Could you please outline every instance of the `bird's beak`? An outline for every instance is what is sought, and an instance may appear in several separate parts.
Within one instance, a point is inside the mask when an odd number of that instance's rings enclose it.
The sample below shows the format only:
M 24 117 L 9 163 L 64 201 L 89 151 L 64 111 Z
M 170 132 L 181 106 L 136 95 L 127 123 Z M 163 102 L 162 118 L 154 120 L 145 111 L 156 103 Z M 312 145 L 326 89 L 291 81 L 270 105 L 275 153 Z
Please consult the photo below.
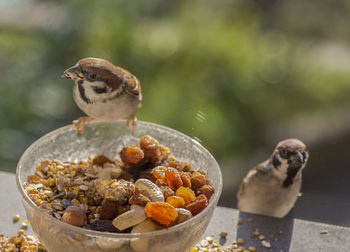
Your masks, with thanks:
M 304 158 L 302 154 L 298 151 L 297 150 L 296 154 L 291 155 L 290 158 L 290 159 L 293 164 L 297 164 L 298 165 L 303 164 L 304 160 Z
M 71 79 L 75 81 L 82 79 L 84 77 L 79 66 L 77 65 L 74 66 L 69 68 L 64 71 L 62 76 L 60 77 L 65 78 Z

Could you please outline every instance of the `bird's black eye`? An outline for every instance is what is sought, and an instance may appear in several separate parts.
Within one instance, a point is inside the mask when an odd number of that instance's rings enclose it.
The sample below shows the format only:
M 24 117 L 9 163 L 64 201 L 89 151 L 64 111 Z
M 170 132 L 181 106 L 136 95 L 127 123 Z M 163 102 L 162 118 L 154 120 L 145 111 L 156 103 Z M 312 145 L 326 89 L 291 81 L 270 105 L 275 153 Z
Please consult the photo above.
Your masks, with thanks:
M 97 79 L 97 75 L 93 73 L 89 73 L 88 76 L 89 79 L 92 80 L 96 80 Z
M 285 149 L 281 149 L 279 152 L 280 156 L 284 159 L 288 159 L 288 153 Z

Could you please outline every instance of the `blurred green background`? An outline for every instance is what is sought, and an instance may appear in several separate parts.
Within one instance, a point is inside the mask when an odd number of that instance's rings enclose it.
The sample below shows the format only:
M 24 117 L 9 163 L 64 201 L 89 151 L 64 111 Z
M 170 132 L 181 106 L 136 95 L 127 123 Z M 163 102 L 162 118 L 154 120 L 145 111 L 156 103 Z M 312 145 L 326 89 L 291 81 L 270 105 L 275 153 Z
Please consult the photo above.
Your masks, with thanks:
M 74 103 L 71 93 L 72 82 L 60 78 L 64 69 L 73 65 L 82 57 L 101 57 L 127 69 L 141 80 L 143 91 L 143 106 L 135 112 L 139 120 L 151 121 L 174 128 L 198 140 L 213 153 L 221 166 L 224 176 L 224 190 L 219 204 L 235 208 L 235 195 L 240 182 L 248 169 L 269 156 L 277 142 L 285 138 L 296 137 L 304 141 L 311 151 L 310 162 L 304 174 L 303 195 L 298 201 L 294 212 L 297 217 L 350 226 L 350 184 L 350 159 L 349 155 L 350 143 L 350 76 L 349 15 L 350 5 L 348 1 L 313 0 L 309 1 L 255 0 L 217 0 L 174 1 L 168 0 L 131 1 L 60 1 L 0 0 L 0 170 L 14 172 L 19 157 L 30 144 L 45 133 L 67 124 L 83 114 Z

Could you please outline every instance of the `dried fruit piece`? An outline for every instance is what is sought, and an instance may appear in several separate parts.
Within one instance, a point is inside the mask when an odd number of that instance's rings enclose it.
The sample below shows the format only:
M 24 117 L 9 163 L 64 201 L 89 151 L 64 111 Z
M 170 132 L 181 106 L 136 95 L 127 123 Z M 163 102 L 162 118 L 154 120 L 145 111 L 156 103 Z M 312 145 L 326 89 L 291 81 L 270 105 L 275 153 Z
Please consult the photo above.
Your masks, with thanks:
M 167 169 L 167 167 L 163 166 L 158 166 L 154 168 L 153 168 L 151 172 L 151 175 L 156 179 L 163 179 L 164 181 L 165 177 L 165 172 Z
M 130 197 L 129 202 L 130 205 L 134 205 L 135 204 L 144 207 L 147 203 L 151 201 L 150 199 L 142 194 L 138 188 L 135 188 L 133 195 Z
M 113 161 L 109 159 L 109 158 L 104 155 L 98 155 L 100 156 L 96 156 L 93 160 L 93 165 L 97 165 L 103 167 L 104 164 L 107 163 L 113 163 Z
M 160 161 L 161 159 L 161 157 L 160 150 L 158 149 L 154 150 L 144 150 L 144 158 L 150 162 L 150 163 L 154 164 Z
M 81 227 L 87 224 L 87 219 L 85 211 L 79 207 L 73 206 L 69 206 L 64 212 L 62 217 L 61 219 L 62 221 L 75 226 Z
M 149 180 L 145 179 L 138 179 L 135 183 L 135 187 L 139 189 L 143 195 L 144 194 L 147 197 L 153 202 L 157 202 L 158 201 L 163 202 L 164 200 L 164 196 L 160 188 L 155 184 Z
M 203 194 L 201 194 L 190 204 L 186 206 L 186 209 L 190 211 L 193 215 L 197 215 L 199 213 L 208 206 L 208 202 L 206 196 Z
M 169 167 L 165 172 L 165 180 L 170 188 L 175 191 L 181 186 L 183 185 L 180 174 L 176 169 L 172 168 Z
M 183 198 L 176 196 L 171 196 L 167 198 L 166 202 L 170 204 L 176 208 L 181 208 L 185 207 L 185 200 Z
M 161 186 L 160 188 L 162 192 L 165 199 L 166 199 L 171 196 L 175 195 L 174 191 L 170 188 L 167 186 Z
M 167 184 L 165 180 L 161 179 L 156 179 L 155 184 L 160 187 L 163 186 L 167 186 Z
M 109 200 L 105 199 L 106 200 L 103 200 L 99 214 L 100 214 L 100 219 L 111 220 L 118 216 L 118 207 L 119 203 L 116 201 Z
M 191 188 L 191 174 L 188 172 L 182 172 L 184 171 L 180 172 L 181 179 L 183 183 L 184 188 L 185 187 L 187 187 Z
M 196 199 L 195 193 L 189 188 L 185 187 L 181 186 L 183 187 L 179 187 L 176 192 L 176 196 L 183 198 L 185 202 L 185 205 L 187 205 L 189 204 Z
M 146 205 L 145 210 L 147 217 L 151 219 L 157 223 L 162 226 L 167 227 L 171 226 L 175 221 L 178 216 L 178 214 L 175 208 L 171 205 L 165 202 L 151 202 Z
M 104 232 L 111 232 L 115 233 L 119 232 L 119 230 L 113 226 L 112 222 L 111 220 L 107 220 L 101 219 L 102 220 L 97 220 L 92 223 L 90 227 L 91 227 L 92 231 L 93 230 Z
M 121 152 L 120 151 L 120 156 L 123 162 L 127 164 L 136 164 L 141 161 L 144 157 L 144 153 L 140 147 L 136 145 L 134 145 L 127 147 L 123 148 Z
M 196 192 L 198 194 L 196 195 L 204 194 L 207 198 L 209 201 L 211 197 L 214 193 L 214 188 L 210 185 L 205 185 L 203 186 Z
M 209 183 L 205 176 L 205 175 L 202 174 L 198 172 L 197 172 L 193 174 L 192 173 L 191 184 L 192 186 L 190 187 L 194 190 L 197 190 L 201 188 L 203 186 Z
M 178 218 L 176 220 L 176 224 L 178 224 L 190 219 L 191 217 L 192 219 L 192 213 L 190 211 L 183 208 L 176 208 L 176 210 L 178 214 Z
M 138 224 L 145 220 L 147 217 L 145 213 L 145 211 L 143 207 L 136 205 L 132 205 L 131 210 L 128 211 L 120 215 L 113 220 L 112 224 L 118 229 L 122 231 L 123 230 Z
M 159 142 L 155 139 L 152 137 L 148 135 L 147 135 L 140 137 L 140 147 L 144 150 L 157 150 L 159 147 Z

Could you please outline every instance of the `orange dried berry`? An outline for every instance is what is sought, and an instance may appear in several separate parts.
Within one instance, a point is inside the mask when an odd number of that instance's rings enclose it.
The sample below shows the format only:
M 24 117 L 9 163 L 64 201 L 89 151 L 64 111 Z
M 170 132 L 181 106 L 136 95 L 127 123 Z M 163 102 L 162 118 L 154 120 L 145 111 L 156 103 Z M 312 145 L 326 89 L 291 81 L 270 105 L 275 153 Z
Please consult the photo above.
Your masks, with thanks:
M 188 172 L 180 172 L 181 179 L 183 183 L 184 188 L 185 187 L 189 187 L 190 189 L 191 185 L 191 174 Z
M 120 153 L 120 156 L 123 162 L 127 164 L 136 164 L 141 161 L 144 157 L 144 153 L 139 146 L 135 145 L 132 145 L 134 146 L 124 147 Z
M 171 204 L 164 202 L 149 202 L 145 207 L 145 212 L 148 218 L 152 219 L 152 220 L 160 225 L 165 227 L 169 227 L 174 223 L 178 216 L 178 214 L 175 208 Z
M 186 206 L 186 209 L 190 211 L 194 217 L 195 214 L 196 215 L 206 208 L 208 205 L 208 201 L 205 195 L 203 194 L 201 194 L 190 204 Z
M 206 175 L 204 175 L 200 173 L 196 172 L 197 173 L 192 174 L 191 183 L 191 187 L 193 190 L 197 190 L 201 188 L 203 186 L 209 183 L 205 176 Z
M 175 194 L 173 190 L 167 186 L 161 186 L 160 188 L 164 196 L 165 200 L 169 197 L 172 196 L 176 195 Z
M 165 180 L 170 188 L 175 191 L 181 186 L 183 185 L 180 174 L 176 169 L 169 167 L 165 172 Z
M 162 186 L 167 186 L 167 184 L 165 180 L 161 179 L 156 179 L 155 184 L 159 186 L 159 187 Z
M 206 196 L 207 200 L 210 200 L 211 196 L 213 195 L 215 190 L 214 189 L 211 185 L 206 185 L 202 186 L 197 192 L 197 195 L 204 194 Z
M 97 165 L 103 167 L 104 164 L 107 163 L 113 163 L 113 161 L 109 159 L 109 158 L 104 155 L 98 155 L 100 156 L 96 156 L 93 160 L 92 159 L 93 165 Z
M 140 147 L 144 150 L 153 150 L 153 151 L 158 149 L 159 147 L 159 142 L 155 139 L 152 137 L 148 135 L 147 135 L 140 137 Z
M 166 202 L 170 204 L 176 208 L 184 208 L 185 206 L 185 202 L 183 198 L 176 196 L 171 196 L 167 198 Z
M 189 188 L 181 186 L 181 187 L 178 188 L 176 192 L 176 196 L 183 198 L 185 202 L 185 205 L 187 205 L 189 204 L 196 199 L 196 197 L 194 191 Z
M 154 168 L 153 168 L 151 172 L 152 176 L 156 179 L 163 179 L 164 181 L 165 177 L 165 171 L 168 169 L 164 166 L 158 166 Z
M 155 149 L 157 150 L 144 150 L 144 158 L 150 162 L 150 163 L 154 164 L 161 160 L 161 157 L 159 149 Z

